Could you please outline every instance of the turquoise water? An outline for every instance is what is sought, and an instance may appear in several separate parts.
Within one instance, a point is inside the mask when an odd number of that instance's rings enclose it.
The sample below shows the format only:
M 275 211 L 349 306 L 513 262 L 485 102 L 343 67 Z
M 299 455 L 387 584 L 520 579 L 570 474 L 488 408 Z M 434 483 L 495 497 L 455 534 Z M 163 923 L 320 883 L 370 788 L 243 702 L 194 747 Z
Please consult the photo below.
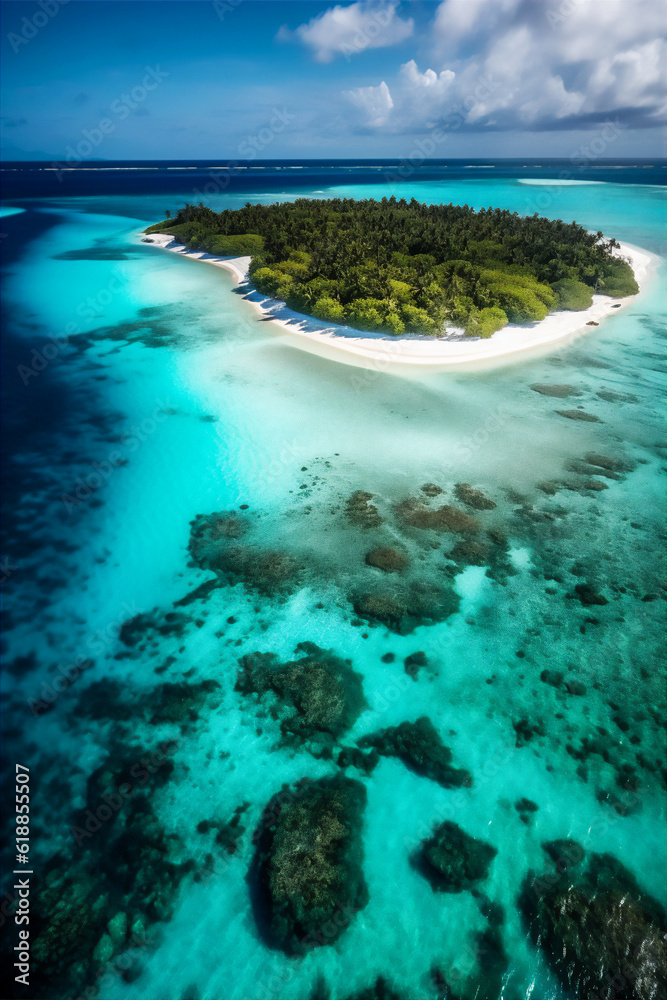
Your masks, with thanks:
M 664 470 L 665 298 L 659 274 L 637 301 L 569 347 L 484 372 L 398 376 L 350 367 L 301 352 L 243 301 L 227 273 L 138 243 L 135 234 L 170 205 L 148 194 L 21 202 L 26 211 L 6 218 L 21 248 L 4 279 L 13 337 L 10 395 L 21 437 L 10 461 L 13 506 L 5 583 L 5 694 L 14 745 L 36 774 L 34 848 L 43 876 L 58 855 L 71 870 L 105 852 L 105 830 L 78 846 L 71 817 L 86 806 L 90 775 L 107 759 L 173 739 L 173 773 L 149 797 L 172 862 L 192 864 L 173 885 L 163 919 L 145 920 L 145 944 L 129 938 L 95 963 L 99 996 L 108 1000 L 307 1000 L 321 977 L 336 1000 L 387 977 L 406 999 L 430 1000 L 438 995 L 430 970 L 437 966 L 460 995 L 498 1000 L 479 985 L 485 959 L 474 943 L 487 924 L 475 894 L 435 894 L 409 858 L 436 823 L 449 818 L 499 851 L 481 892 L 504 909 L 502 998 L 557 1000 L 567 997 L 529 936 L 516 902 L 526 873 L 546 869 L 542 842 L 571 836 L 587 849 L 614 854 L 663 903 L 666 871 L 664 765 Z M 368 787 L 363 842 L 370 901 L 335 943 L 295 959 L 267 947 L 258 933 L 246 877 L 253 853 L 252 834 L 269 799 L 287 782 L 332 774 L 336 764 L 280 742 L 280 728 L 262 706 L 235 690 L 239 656 L 259 650 L 289 661 L 303 640 L 334 651 L 362 674 L 367 707 L 342 742 L 427 714 L 474 785 L 449 790 L 385 757 L 370 777 L 348 770 Z M 479 181 L 415 181 L 391 189 L 398 196 L 533 212 L 569 219 L 665 256 L 665 189 L 631 184 L 566 185 Z M 184 617 L 177 635 L 150 629 L 139 646 L 122 642 L 118 629 L 139 612 L 163 622 L 179 600 L 215 576 L 191 560 L 190 523 L 198 516 L 247 506 L 248 534 L 255 546 L 289 552 L 304 568 L 295 587 L 270 597 L 238 581 L 175 608 Z M 404 634 L 357 618 L 350 596 L 382 582 L 363 555 L 378 544 L 403 546 L 411 557 L 410 583 L 452 581 L 461 603 L 455 615 Z M 455 483 L 470 483 L 496 502 L 493 510 L 473 512 L 485 528 L 508 535 L 507 573 L 488 576 L 485 566 L 447 562 L 452 537 L 403 525 L 395 506 L 432 481 L 450 504 Z M 147 708 L 158 684 L 214 679 L 220 688 L 187 717 L 155 720 Z M 196 828 L 203 819 L 228 820 L 243 801 L 245 833 L 231 856 Z M 345 502 L 356 489 L 371 492 L 384 524 L 362 529 L 345 518 Z M 591 452 L 626 463 L 619 478 L 595 477 L 607 490 L 585 489 L 591 474 L 570 467 Z M 122 888 L 99 883 L 107 914 L 138 911 L 132 877 Z M 313 194 L 294 189 L 215 196 L 215 209 Z M 388 184 L 318 187 L 318 196 L 383 197 Z M 533 383 L 570 384 L 581 394 L 566 402 L 530 390 Z M 584 695 L 570 694 L 539 679 L 546 668 L 585 685 Z M 83 993 L 81 967 L 63 967 L 59 997 Z M 571 594 L 578 583 L 588 583 L 609 602 L 587 608 Z M 581 405 L 600 422 L 565 420 L 555 411 Z M 417 650 L 429 661 L 413 681 L 402 662 Z M 525 824 L 513 804 L 523 797 L 540 807 Z M 58 685 L 58 667 L 78 662 L 94 660 Z M 595 738 L 606 750 L 581 757 L 570 751 Z M 20 414 L 43 408 L 42 424 L 28 429 Z M 623 768 L 637 780 L 631 794 L 618 785 Z M 518 737 L 521 719 L 538 727 L 528 740 Z M 115 681 L 99 707 L 97 681 Z M 603 793 L 625 796 L 619 811 Z M 82 929 L 83 953 L 97 945 Z

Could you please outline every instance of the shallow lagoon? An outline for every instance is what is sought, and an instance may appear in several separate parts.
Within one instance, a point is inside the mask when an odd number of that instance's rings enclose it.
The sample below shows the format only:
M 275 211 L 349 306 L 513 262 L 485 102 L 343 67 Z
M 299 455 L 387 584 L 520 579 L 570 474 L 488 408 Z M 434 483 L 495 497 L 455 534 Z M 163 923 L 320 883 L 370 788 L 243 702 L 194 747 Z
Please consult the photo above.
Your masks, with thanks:
M 152 818 L 165 835 L 164 857 L 191 866 L 166 886 L 160 920 L 143 919 L 146 945 L 129 936 L 99 968 L 101 998 L 307 1000 L 321 975 L 337 1000 L 387 977 L 405 998 L 436 998 L 432 967 L 468 996 L 487 960 L 475 937 L 488 925 L 473 894 L 435 894 L 409 858 L 436 822 L 450 818 L 499 850 L 482 893 L 505 909 L 503 997 L 566 998 L 527 931 L 516 902 L 527 871 L 547 868 L 541 842 L 572 836 L 588 850 L 611 853 L 664 903 L 664 737 L 665 686 L 660 641 L 664 620 L 664 427 L 660 396 L 665 380 L 665 303 L 658 278 L 631 307 L 572 345 L 536 359 L 480 373 L 402 377 L 340 365 L 297 350 L 249 307 L 223 272 L 136 243 L 135 232 L 187 198 L 119 195 L 19 203 L 27 211 L 2 220 L 16 248 L 7 266 L 10 365 L 4 369 L 13 448 L 6 460 L 14 511 L 6 518 L 5 657 L 6 736 L 37 776 L 34 841 L 42 869 L 60 851 L 70 868 L 101 855 L 129 809 L 77 846 L 73 817 L 86 806 L 90 775 L 109 754 L 112 775 L 124 747 L 149 748 L 173 739 L 173 770 L 149 792 Z M 384 757 L 370 777 L 347 770 L 367 786 L 364 869 L 371 900 L 334 944 L 297 959 L 267 948 L 258 934 L 245 875 L 253 853 L 252 834 L 266 804 L 283 782 L 333 773 L 334 763 L 280 742 L 279 725 L 263 707 L 234 690 L 240 656 L 260 649 L 288 661 L 303 640 L 332 649 L 362 674 L 368 708 L 342 742 L 428 714 L 473 787 L 449 790 Z M 569 218 L 657 253 L 664 252 L 664 189 L 636 184 L 541 185 L 550 203 L 538 202 L 538 186 L 511 180 L 421 181 L 417 178 L 390 193 Z M 197 516 L 242 506 L 253 546 L 290 553 L 304 568 L 294 586 L 273 594 L 257 593 L 249 576 L 175 608 L 174 603 L 214 576 L 189 558 L 190 522 Z M 455 503 L 454 484 L 469 482 L 496 502 L 493 510 L 473 512 L 483 527 L 508 535 L 503 573 L 446 559 L 455 538 L 402 524 L 395 506 L 430 481 L 445 491 L 429 504 Z M 350 597 L 386 583 L 362 558 L 376 544 L 404 546 L 411 558 L 410 578 L 455 588 L 459 612 L 407 632 L 356 617 Z M 151 709 L 158 685 L 215 679 L 216 695 L 186 712 Z M 244 801 L 243 834 L 232 856 L 196 828 L 203 819 L 228 820 Z M 345 503 L 355 490 L 369 491 L 384 523 L 371 529 L 354 526 L 345 515 Z M 129 883 L 99 886 L 110 908 L 93 925 L 126 906 L 132 921 L 141 910 L 130 867 Z M 293 189 L 216 196 L 213 208 L 314 193 Z M 124 621 L 154 609 L 155 621 L 133 646 L 117 636 Z M 627 463 L 617 479 L 576 466 L 591 452 Z M 388 184 L 320 187 L 321 196 L 382 197 Z M 581 393 L 564 402 L 530 390 L 533 383 L 569 384 Z M 544 670 L 560 671 L 587 691 L 576 695 L 539 679 Z M 599 424 L 565 420 L 554 411 L 579 405 L 600 418 Z M 573 593 L 586 582 L 609 603 L 587 608 Z M 415 681 L 404 671 L 404 657 L 423 651 L 428 661 Z M 63 971 L 62 990 L 78 997 L 82 972 Z M 525 823 L 513 804 L 523 797 L 540 806 Z M 58 669 L 88 659 L 67 684 L 57 683 Z M 605 753 L 579 751 L 602 730 Z M 116 681 L 101 702 L 95 682 Z M 624 772 L 636 779 L 629 793 L 617 780 Z M 164 615 L 185 615 L 171 630 Z M 607 490 L 586 489 L 591 476 Z

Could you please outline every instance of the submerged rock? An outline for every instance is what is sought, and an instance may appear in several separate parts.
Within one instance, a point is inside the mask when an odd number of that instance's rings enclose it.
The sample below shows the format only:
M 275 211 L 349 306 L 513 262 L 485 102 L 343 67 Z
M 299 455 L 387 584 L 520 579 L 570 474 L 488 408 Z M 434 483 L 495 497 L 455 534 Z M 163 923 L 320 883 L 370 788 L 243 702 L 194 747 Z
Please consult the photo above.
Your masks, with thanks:
M 418 651 L 408 655 L 404 660 L 405 672 L 415 680 L 417 679 L 419 669 L 427 665 L 429 660 L 423 651 Z
M 420 855 L 418 859 L 421 863 L 420 868 L 436 891 L 456 893 L 469 889 L 487 877 L 490 865 L 497 853 L 497 849 L 491 845 L 466 833 L 462 828 L 452 821 L 446 821 L 436 827 L 431 837 L 423 842 Z
M 359 910 L 366 906 L 369 896 L 363 872 L 362 824 L 367 792 L 361 783 L 339 775 L 317 781 L 304 779 L 293 788 L 286 786 L 269 802 L 256 835 L 257 848 L 252 873 L 259 889 L 257 914 L 261 928 L 270 944 L 290 954 L 302 954 L 319 945 L 332 944 L 344 931 Z
M 240 661 L 241 667 L 235 689 L 245 694 L 257 693 L 261 699 L 269 690 L 279 697 L 278 714 L 282 716 L 281 729 L 285 734 L 293 734 L 303 739 L 329 737 L 337 740 L 352 726 L 366 705 L 362 684 L 362 676 L 353 670 L 349 663 L 340 659 L 332 651 L 322 649 L 313 643 L 303 642 L 296 647 L 296 651 L 305 654 L 295 661 L 281 664 L 275 654 L 257 652 L 244 656 Z
M 379 514 L 376 506 L 370 503 L 373 498 L 373 494 L 359 490 L 354 492 L 346 502 L 346 515 L 348 520 L 356 526 L 366 528 L 377 527 L 383 523 L 383 519 Z
M 600 480 L 594 479 L 588 479 L 583 482 L 581 488 L 586 491 L 600 492 L 608 489 L 608 485 Z
M 566 871 L 575 866 L 581 863 L 585 856 L 585 852 L 582 846 L 576 841 L 569 839 L 558 839 L 553 841 L 543 843 L 542 848 L 554 862 L 558 871 Z
M 512 722 L 516 735 L 516 747 L 520 748 L 524 746 L 536 736 L 545 736 L 545 729 L 542 721 L 533 722 L 523 716 L 521 719 Z
M 559 490 L 563 488 L 563 484 L 556 481 L 545 481 L 537 484 L 537 488 L 546 494 L 552 496 L 556 494 Z
M 531 800 L 524 797 L 515 802 L 515 809 L 521 813 L 526 813 L 537 812 L 539 808 L 538 804 Z
M 409 566 L 410 560 L 406 553 L 390 547 L 379 547 L 367 553 L 365 560 L 366 564 L 388 573 L 393 572 L 399 572 L 405 569 Z
M 526 825 L 531 825 L 535 813 L 539 810 L 539 806 L 534 802 L 526 798 L 522 798 L 515 802 L 514 806 L 519 815 L 520 820 Z
M 607 604 L 608 600 L 597 592 L 589 583 L 577 584 L 574 589 L 576 595 L 583 606 L 602 606 Z
M 561 671 L 557 671 L 550 669 L 544 669 L 540 675 L 540 681 L 556 688 L 561 688 L 563 685 L 565 674 Z
M 478 532 L 480 528 L 479 522 L 472 516 L 450 505 L 445 505 L 436 509 L 429 508 L 422 500 L 408 497 L 397 506 L 396 513 L 400 521 L 406 526 L 443 532 L 447 532 L 469 534 Z
M 420 488 L 422 492 L 426 495 L 430 497 L 434 497 L 438 495 L 442 494 L 443 491 L 440 487 L 433 483 L 425 483 Z
M 389 980 L 382 976 L 378 976 L 374 984 L 367 988 L 353 994 L 346 1000 L 404 1000 L 404 994 L 398 991 Z
M 601 422 L 600 418 L 583 410 L 575 409 L 569 410 L 559 410 L 555 411 L 558 415 L 573 420 L 589 422 Z
M 630 393 L 626 393 L 609 390 L 598 390 L 596 394 L 599 398 L 609 402 L 629 402 L 634 403 L 638 402 L 638 398 L 634 395 Z
M 472 775 L 466 770 L 451 767 L 452 753 L 442 742 L 439 734 L 428 717 L 422 716 L 414 722 L 404 722 L 395 727 L 388 727 L 373 734 L 367 735 L 358 740 L 358 745 L 363 748 L 375 747 L 381 755 L 398 757 L 407 766 L 418 774 L 432 779 L 446 788 L 472 785 Z
M 658 903 L 641 890 L 634 877 L 613 856 L 592 854 L 587 869 L 573 872 L 570 865 L 559 876 L 549 873 L 537 878 L 531 875 L 525 881 L 521 899 L 521 907 L 533 940 L 544 951 L 548 961 L 564 988 L 581 998 L 607 1000 L 658 1000 L 667 994 L 667 968 L 664 936 L 664 915 Z
M 596 476 L 602 476 L 608 479 L 619 481 L 624 478 L 620 473 L 592 464 L 580 459 L 574 459 L 568 463 L 566 467 L 568 471 L 589 477 Z
M 587 453 L 584 457 L 586 462 L 594 466 L 613 472 L 632 472 L 636 466 L 634 462 L 624 457 L 617 457 L 607 456 L 596 453 Z
M 544 384 L 534 384 L 529 387 L 534 391 L 547 396 L 561 398 L 565 398 L 571 396 L 577 396 L 582 393 L 577 387 L 566 384 L 556 384 L 552 385 Z
M 458 500 L 475 509 L 480 510 L 486 510 L 495 509 L 496 503 L 485 496 L 482 491 L 474 488 L 469 483 L 459 483 L 454 488 L 454 492 Z
M 493 924 L 475 936 L 475 950 L 478 958 L 479 972 L 477 979 L 470 994 L 480 998 L 485 997 L 500 997 L 503 992 L 503 977 L 509 966 L 509 957 L 505 949 L 500 928 Z
M 614 809 L 617 814 L 622 817 L 632 816 L 643 811 L 643 803 L 633 790 L 623 789 L 619 795 L 612 789 L 598 789 L 596 792 L 596 798 L 601 804 L 605 804 Z

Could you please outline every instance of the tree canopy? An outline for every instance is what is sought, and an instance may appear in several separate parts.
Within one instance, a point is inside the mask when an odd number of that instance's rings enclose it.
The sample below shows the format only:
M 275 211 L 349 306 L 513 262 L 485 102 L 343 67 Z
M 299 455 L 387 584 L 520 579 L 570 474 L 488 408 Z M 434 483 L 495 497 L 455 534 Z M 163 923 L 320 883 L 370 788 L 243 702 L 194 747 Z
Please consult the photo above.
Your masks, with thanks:
M 619 298 L 639 291 L 630 265 L 612 253 L 620 245 L 577 224 L 490 208 L 476 211 L 466 205 L 430 205 L 393 197 L 380 200 L 304 199 L 269 205 L 252 205 L 216 213 L 203 205 L 188 205 L 175 215 L 145 231 L 171 234 L 191 248 L 222 256 L 251 255 L 250 278 L 259 292 L 286 302 L 289 307 L 328 322 L 343 323 L 362 330 L 441 335 L 446 327 L 463 327 L 468 335 L 488 337 L 508 322 L 525 323 L 543 319 L 552 309 L 587 309 L 594 291 Z

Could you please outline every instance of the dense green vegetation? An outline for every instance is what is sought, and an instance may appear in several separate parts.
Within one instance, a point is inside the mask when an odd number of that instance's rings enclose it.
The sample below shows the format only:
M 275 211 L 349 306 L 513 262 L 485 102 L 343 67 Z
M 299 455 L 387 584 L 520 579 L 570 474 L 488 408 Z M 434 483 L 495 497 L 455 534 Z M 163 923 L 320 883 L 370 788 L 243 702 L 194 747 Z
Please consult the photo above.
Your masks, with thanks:
M 391 198 L 379 201 L 343 199 L 323 200 L 303 199 L 269 206 L 248 204 L 240 210 L 217 213 L 202 205 L 184 207 L 176 216 L 145 231 L 172 234 L 190 248 L 226 256 L 251 255 L 250 277 L 259 292 L 285 301 L 291 308 L 329 322 L 344 323 L 359 329 L 392 333 L 415 332 L 439 336 L 445 326 L 460 326 L 471 336 L 489 337 L 508 322 L 525 323 L 542 319 L 553 309 L 581 310 L 590 305 L 594 291 L 620 298 L 639 291 L 630 265 L 611 254 L 618 244 L 575 224 L 496 209 L 473 210 L 467 206 L 431 205 Z

